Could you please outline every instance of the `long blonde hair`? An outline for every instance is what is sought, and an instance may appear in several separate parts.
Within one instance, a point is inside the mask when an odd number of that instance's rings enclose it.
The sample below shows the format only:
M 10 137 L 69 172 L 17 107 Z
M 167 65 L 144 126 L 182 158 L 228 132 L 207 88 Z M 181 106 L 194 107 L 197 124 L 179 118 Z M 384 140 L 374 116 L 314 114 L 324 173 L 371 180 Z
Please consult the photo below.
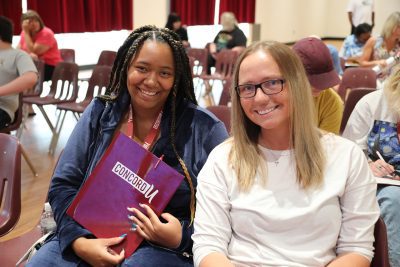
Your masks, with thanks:
M 255 181 L 255 176 L 259 172 L 263 178 L 262 182 L 264 186 L 267 178 L 267 169 L 258 146 L 258 137 L 260 133 L 260 127 L 247 118 L 241 106 L 239 97 L 235 89 L 238 84 L 240 66 L 243 60 L 248 56 L 260 50 L 272 56 L 276 62 L 286 83 L 289 96 L 290 122 L 290 145 L 293 149 L 296 163 L 297 182 L 305 189 L 320 185 L 323 179 L 323 174 L 325 167 L 325 156 L 320 140 L 321 134 L 316 125 L 314 118 L 314 105 L 311 94 L 311 90 L 303 65 L 297 55 L 287 46 L 278 42 L 272 41 L 257 42 L 246 48 L 237 60 L 234 72 L 233 85 L 231 88 L 232 106 L 232 119 L 235 123 L 232 124 L 232 148 L 229 155 L 229 160 L 233 167 L 236 173 L 240 190 L 247 191 L 251 188 Z
M 393 111 L 399 118 L 400 116 L 400 66 L 398 66 L 393 69 L 391 74 L 388 78 L 385 83 L 384 92 L 386 98 L 388 102 L 389 109 Z

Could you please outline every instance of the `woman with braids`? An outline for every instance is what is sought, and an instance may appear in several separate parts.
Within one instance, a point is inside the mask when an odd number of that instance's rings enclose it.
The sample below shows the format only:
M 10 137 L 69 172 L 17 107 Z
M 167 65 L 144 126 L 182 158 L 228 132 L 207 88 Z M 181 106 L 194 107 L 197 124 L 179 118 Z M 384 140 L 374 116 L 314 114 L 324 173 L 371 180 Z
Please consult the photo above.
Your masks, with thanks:
M 192 246 L 191 235 L 193 231 L 194 199 L 197 176 L 212 149 L 224 140 L 228 135 L 223 123 L 196 104 L 188 58 L 178 36 L 168 29 L 161 29 L 151 26 L 145 26 L 132 32 L 118 51 L 106 95 L 95 99 L 85 111 L 74 130 L 56 167 L 49 190 L 49 201 L 54 212 L 57 225 L 56 233 L 37 253 L 27 266 L 112 266 L 121 264 L 123 266 L 192 266 L 191 250 Z M 109 145 L 115 133 L 119 131 L 127 132 L 130 112 L 133 118 L 133 129 L 132 138 L 140 144 L 145 142 L 157 118 L 162 114 L 159 133 L 149 149 L 158 157 L 164 155 L 163 160 L 169 165 L 184 174 L 185 178 L 159 219 L 148 206 L 145 214 L 135 209 L 133 221 L 136 226 L 136 231 L 145 238 L 139 248 L 128 258 L 124 260 L 124 252 L 117 254 L 110 247 L 121 242 L 124 238 L 97 239 L 87 230 L 82 227 L 66 214 L 67 209 L 85 180 L 91 172 Z M 100 196 L 98 201 L 108 201 Z
M 375 195 L 376 184 L 368 168 L 368 163 L 361 149 L 353 143 L 336 135 L 319 130 L 316 125 L 310 86 L 301 60 L 288 46 L 275 42 L 257 42 L 247 48 L 237 60 L 231 93 L 232 101 L 233 137 L 213 150 L 198 177 L 196 217 L 194 222 L 193 249 L 195 266 L 231 266 L 352 267 L 368 267 L 373 255 L 374 225 L 379 215 L 379 211 Z

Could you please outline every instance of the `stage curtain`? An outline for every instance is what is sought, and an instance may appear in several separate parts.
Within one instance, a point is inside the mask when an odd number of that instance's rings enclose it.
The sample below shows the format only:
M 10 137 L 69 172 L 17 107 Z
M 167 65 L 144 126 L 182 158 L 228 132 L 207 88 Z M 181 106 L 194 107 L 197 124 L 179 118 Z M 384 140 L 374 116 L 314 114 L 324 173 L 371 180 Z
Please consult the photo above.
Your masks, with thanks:
M 0 15 L 2 15 L 12 20 L 14 25 L 14 35 L 19 35 L 21 31 L 21 26 L 20 19 L 22 12 L 22 6 L 21 1 L 17 0 L 18 1 L 4 0 L 0 0 Z
M 28 8 L 37 11 L 42 18 L 46 26 L 50 28 L 56 33 L 85 32 L 105 31 L 127 29 L 131 30 L 133 27 L 133 4 L 132 0 L 28 0 Z
M 179 14 L 182 20 L 182 24 L 190 26 L 191 25 L 210 25 L 214 23 L 214 16 L 215 0 L 200 0 L 202 1 L 194 0 L 170 0 L 170 8 L 171 12 L 175 12 Z
M 220 4 L 219 17 L 224 11 L 229 11 L 234 13 L 239 23 L 254 23 L 255 19 L 255 0 L 220 0 Z

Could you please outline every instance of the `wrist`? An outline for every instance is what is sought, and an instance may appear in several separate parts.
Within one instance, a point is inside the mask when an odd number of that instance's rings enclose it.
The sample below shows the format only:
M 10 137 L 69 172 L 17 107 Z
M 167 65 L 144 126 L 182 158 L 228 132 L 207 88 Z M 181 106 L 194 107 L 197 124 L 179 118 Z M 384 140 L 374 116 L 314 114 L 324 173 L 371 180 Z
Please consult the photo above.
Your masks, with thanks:
M 71 246 L 74 252 L 79 256 L 81 251 L 83 250 L 81 249 L 85 247 L 85 241 L 88 239 L 85 237 L 80 237 L 76 239 L 72 242 Z

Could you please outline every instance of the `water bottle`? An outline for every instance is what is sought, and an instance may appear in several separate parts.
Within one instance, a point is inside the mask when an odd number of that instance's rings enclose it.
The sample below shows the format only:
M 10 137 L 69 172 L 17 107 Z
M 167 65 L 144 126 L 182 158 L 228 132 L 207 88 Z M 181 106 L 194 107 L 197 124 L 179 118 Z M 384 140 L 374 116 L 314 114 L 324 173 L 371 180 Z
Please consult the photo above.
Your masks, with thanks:
M 376 66 L 372 68 L 375 72 L 376 74 L 380 74 L 381 73 L 385 70 L 390 68 L 396 64 L 400 61 L 400 54 L 396 54 L 398 55 L 387 58 L 385 62 L 386 62 L 386 66 L 382 68 L 380 65 L 376 65 Z
M 56 226 L 56 222 L 55 222 L 51 206 L 50 206 L 49 202 L 46 202 L 44 206 L 44 210 L 41 216 L 40 225 L 43 236 L 44 235 L 51 231 L 55 230 Z

